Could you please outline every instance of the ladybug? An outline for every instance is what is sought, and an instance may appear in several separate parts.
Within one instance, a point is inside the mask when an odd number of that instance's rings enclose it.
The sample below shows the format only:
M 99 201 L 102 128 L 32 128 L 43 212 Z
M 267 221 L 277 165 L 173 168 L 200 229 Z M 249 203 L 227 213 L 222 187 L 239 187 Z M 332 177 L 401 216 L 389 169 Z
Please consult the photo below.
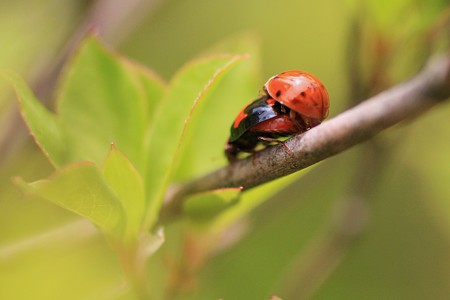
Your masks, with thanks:
M 274 76 L 268 80 L 264 86 L 264 90 L 269 96 L 297 113 L 301 115 L 306 124 L 311 128 L 320 124 L 328 115 L 329 103 L 329 99 L 328 94 L 324 86 L 319 79 L 312 75 L 302 71 L 293 70 L 291 71 L 287 71 Z
M 327 92 L 323 84 L 314 76 L 302 71 L 287 71 L 274 76 L 268 80 L 264 86 L 264 95 L 250 103 L 242 109 L 231 126 L 229 139 L 225 147 L 225 154 L 229 162 L 237 161 L 240 152 L 255 153 L 258 144 L 268 145 L 272 143 L 284 143 L 278 139 L 305 132 L 311 128 L 320 124 L 328 115 L 329 101 Z

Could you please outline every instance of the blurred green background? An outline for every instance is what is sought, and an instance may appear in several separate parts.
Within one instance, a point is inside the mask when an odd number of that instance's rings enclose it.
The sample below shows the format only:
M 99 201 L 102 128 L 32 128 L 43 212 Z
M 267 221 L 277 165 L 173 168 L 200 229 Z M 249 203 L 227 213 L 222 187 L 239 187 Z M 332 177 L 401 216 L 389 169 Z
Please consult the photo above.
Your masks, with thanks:
M 213 241 L 206 236 L 202 239 L 178 224 L 166 229 L 167 242 L 151 263 L 155 299 L 267 299 L 274 294 L 286 299 L 448 299 L 450 292 L 450 135 L 450 104 L 442 104 L 421 117 L 383 133 L 374 140 L 322 163 Z M 348 1 L 236 1 L 166 0 L 144 1 L 61 1 L 51 0 L 21 1 L 0 1 L 0 69 L 14 70 L 26 79 L 48 106 L 52 107 L 52 86 L 61 63 L 80 36 L 90 30 L 97 30 L 105 41 L 127 56 L 146 65 L 167 80 L 187 61 L 236 36 L 243 35 L 261 47 L 251 59 L 261 64 L 261 87 L 267 77 L 288 69 L 301 69 L 317 75 L 327 87 L 331 101 L 330 118 L 361 100 L 415 74 L 431 54 L 450 49 L 450 6 L 446 0 Z M 126 288 L 117 259 L 93 226 L 72 214 L 46 202 L 24 196 L 11 182 L 11 177 L 19 175 L 30 182 L 51 174 L 52 168 L 28 134 L 19 115 L 11 90 L 2 79 L 0 83 L 0 299 L 132 299 Z M 158 273 L 170 273 L 165 283 Z M 208 260 L 201 255 L 208 248 Z M 243 105 L 252 99 L 241 99 Z

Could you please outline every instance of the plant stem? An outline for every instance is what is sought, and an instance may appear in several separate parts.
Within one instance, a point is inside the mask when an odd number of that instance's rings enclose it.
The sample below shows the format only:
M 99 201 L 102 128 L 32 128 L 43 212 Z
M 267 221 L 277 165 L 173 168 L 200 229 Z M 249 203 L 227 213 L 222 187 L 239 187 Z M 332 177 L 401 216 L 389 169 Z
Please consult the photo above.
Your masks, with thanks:
M 130 285 L 135 293 L 142 299 L 150 299 L 145 273 L 147 260 L 140 256 L 139 245 L 132 246 L 120 244 L 117 244 L 116 249 L 124 272 Z

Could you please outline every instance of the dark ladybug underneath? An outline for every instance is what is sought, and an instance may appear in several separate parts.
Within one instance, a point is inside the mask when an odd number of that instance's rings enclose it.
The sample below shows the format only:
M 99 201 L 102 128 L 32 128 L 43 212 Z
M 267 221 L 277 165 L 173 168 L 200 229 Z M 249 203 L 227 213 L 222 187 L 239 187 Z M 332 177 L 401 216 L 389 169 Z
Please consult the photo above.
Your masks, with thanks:
M 267 145 L 274 142 L 279 142 L 277 138 L 289 136 L 299 132 L 305 132 L 308 128 L 301 116 L 296 113 L 285 106 L 266 95 L 254 101 L 243 109 L 236 119 L 230 130 L 230 137 L 225 148 L 225 154 L 230 162 L 235 161 L 240 152 L 254 153 L 258 144 Z

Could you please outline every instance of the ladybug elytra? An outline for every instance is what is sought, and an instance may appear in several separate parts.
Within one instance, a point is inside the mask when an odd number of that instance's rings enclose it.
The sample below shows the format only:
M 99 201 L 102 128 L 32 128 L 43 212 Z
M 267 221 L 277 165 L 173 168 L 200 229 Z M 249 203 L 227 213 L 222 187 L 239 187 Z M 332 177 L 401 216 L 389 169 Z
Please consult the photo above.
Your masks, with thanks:
M 264 86 L 265 95 L 255 100 L 242 109 L 231 126 L 229 139 L 225 148 L 225 154 L 230 162 L 236 161 L 240 152 L 254 153 L 258 144 L 267 145 L 274 142 L 283 143 L 278 138 L 285 137 L 304 132 L 319 124 L 328 116 L 329 102 L 328 94 L 323 84 L 314 76 L 305 72 L 292 70 L 284 72 L 270 78 Z

